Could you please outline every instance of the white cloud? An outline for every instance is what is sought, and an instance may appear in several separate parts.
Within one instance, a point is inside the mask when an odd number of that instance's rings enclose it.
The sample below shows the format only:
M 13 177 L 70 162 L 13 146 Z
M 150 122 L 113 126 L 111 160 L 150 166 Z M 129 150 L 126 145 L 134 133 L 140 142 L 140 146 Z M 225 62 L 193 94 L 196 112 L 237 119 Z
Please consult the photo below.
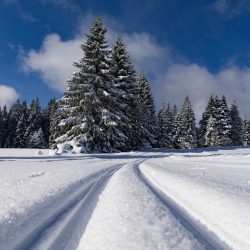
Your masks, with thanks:
M 222 96 L 223 94 L 227 97 L 229 102 L 236 100 L 240 107 L 241 115 L 250 115 L 249 109 L 250 83 L 250 68 L 240 68 L 236 66 L 231 66 L 223 69 L 214 74 L 209 72 L 207 68 L 194 63 L 192 64 L 172 64 L 163 76 L 155 80 L 154 88 L 155 94 L 160 101 L 168 101 L 173 104 L 181 105 L 187 93 L 191 98 L 192 102 L 198 121 L 201 117 L 201 115 L 206 105 L 210 94 Z
M 5 85 L 1 85 L 0 83 L 0 106 L 3 107 L 5 105 L 9 108 L 18 98 L 19 95 L 18 94 L 14 88 Z
M 75 69 L 72 62 L 78 61 L 82 56 L 82 50 L 80 49 L 80 45 L 83 41 L 84 38 L 77 36 L 71 40 L 63 41 L 58 34 L 51 34 L 46 36 L 42 44 L 41 48 L 37 51 L 33 49 L 27 52 L 20 50 L 20 55 L 22 63 L 22 69 L 27 72 L 37 72 L 48 86 L 61 92 L 65 91 L 66 85 L 66 79 L 69 79 Z M 141 71 L 147 64 L 151 68 L 150 62 L 157 60 L 164 55 L 163 50 L 165 50 L 155 42 L 149 34 L 143 33 L 136 33 L 128 34 L 111 28 L 108 30 L 107 37 L 108 43 L 112 44 L 118 36 L 122 36 L 126 43 L 128 50 L 131 54 L 137 66 Z M 87 33 L 88 31 L 90 17 L 87 15 L 85 22 L 80 25 L 85 29 L 80 33 Z M 144 63 L 148 61 L 148 64 Z
M 71 75 L 74 70 L 73 62 L 81 58 L 81 51 L 80 46 L 81 40 L 78 38 L 66 41 L 62 41 L 59 35 L 55 34 L 47 35 L 43 43 L 42 47 L 39 51 L 31 50 L 26 54 L 21 55 L 23 63 L 22 68 L 27 72 L 38 72 L 42 78 L 45 83 L 50 87 L 59 91 L 63 92 L 66 87 L 66 81 Z

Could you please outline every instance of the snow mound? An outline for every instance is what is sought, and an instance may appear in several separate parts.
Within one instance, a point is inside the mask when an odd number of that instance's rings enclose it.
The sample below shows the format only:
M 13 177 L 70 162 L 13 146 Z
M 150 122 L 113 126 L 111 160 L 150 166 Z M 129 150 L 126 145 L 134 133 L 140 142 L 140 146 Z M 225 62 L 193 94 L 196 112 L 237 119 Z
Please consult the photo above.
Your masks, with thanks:
M 57 150 L 49 150 L 48 153 L 49 156 L 55 156 L 59 154 L 55 151 Z
M 70 142 L 59 144 L 57 145 L 58 151 L 57 149 L 57 154 L 63 154 L 67 153 L 76 154 L 83 153 L 87 153 L 86 149 L 82 146 L 78 145 L 80 144 L 74 141 L 70 141 Z
M 39 177 L 45 175 L 45 172 L 43 171 L 41 171 L 30 175 L 30 177 Z
M 40 150 L 38 150 L 35 154 L 35 155 L 40 156 L 38 155 L 43 155 L 43 152 Z

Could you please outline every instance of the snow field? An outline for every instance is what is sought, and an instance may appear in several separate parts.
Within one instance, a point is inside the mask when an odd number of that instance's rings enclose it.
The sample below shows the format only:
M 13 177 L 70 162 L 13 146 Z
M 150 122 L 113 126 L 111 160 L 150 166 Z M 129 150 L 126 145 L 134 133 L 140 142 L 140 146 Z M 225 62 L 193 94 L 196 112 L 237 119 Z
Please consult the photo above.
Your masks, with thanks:
M 228 151 L 223 153 L 215 154 L 211 153 L 172 155 L 168 155 L 163 159 L 152 159 L 142 164 L 140 168 L 147 179 L 158 190 L 164 194 L 176 208 L 181 210 L 184 215 L 205 235 L 216 244 L 219 244 L 220 249 L 229 247 L 233 249 L 250 249 L 250 227 L 248 221 L 250 221 L 250 185 L 247 183 L 250 177 L 249 154 L 232 152 Z
M 127 164 L 112 176 L 105 189 L 102 193 L 79 245 L 78 250 L 94 250 L 98 249 L 111 250 L 125 250 L 129 249 L 138 250 L 143 249 L 147 250 L 152 249 L 156 250 L 175 249 L 204 249 L 193 237 L 188 231 L 186 231 L 164 206 L 151 192 L 143 183 L 139 178 L 134 169 L 134 164 Z
M 39 250 L 50 249 L 107 250 L 120 249 L 142 250 L 181 249 L 237 249 L 241 250 L 250 249 L 250 227 L 248 221 L 250 221 L 250 148 L 239 148 L 230 149 L 158 150 L 147 149 L 143 151 L 114 154 L 72 154 L 56 155 L 46 150 L 22 150 L 6 149 L 0 150 L 0 249 L 6 250 L 33 249 Z
M 77 156 L 73 157 L 26 157 L 22 158 L 16 156 L 8 160 L 2 158 L 0 166 L 0 170 L 2 174 L 0 178 L 0 186 L 1 184 L 0 197 L 1 201 L 0 206 L 0 249 L 26 249 L 34 244 L 39 238 L 43 230 L 54 222 L 58 216 L 74 205 L 88 190 L 95 181 L 99 180 L 103 175 L 121 165 L 117 163 L 110 164 L 110 161 L 105 165 L 105 159 L 94 159 L 88 160 L 89 157 Z

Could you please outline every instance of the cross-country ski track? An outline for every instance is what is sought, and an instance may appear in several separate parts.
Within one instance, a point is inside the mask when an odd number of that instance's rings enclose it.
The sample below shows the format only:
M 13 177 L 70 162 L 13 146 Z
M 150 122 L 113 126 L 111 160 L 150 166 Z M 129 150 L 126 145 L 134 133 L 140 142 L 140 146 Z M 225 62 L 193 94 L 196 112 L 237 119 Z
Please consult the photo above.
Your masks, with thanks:
M 179 151 L 150 150 L 143 152 L 137 152 L 114 154 L 73 155 L 49 156 L 45 150 L 38 156 L 34 156 L 34 151 L 27 151 L 11 153 L 6 151 L 0 154 L 0 170 L 3 174 L 0 178 L 0 196 L 2 203 L 0 207 L 0 249 L 8 250 L 37 249 L 62 249 L 95 250 L 102 249 L 106 250 L 175 249 L 249 249 L 250 241 L 247 236 L 250 231 L 250 226 L 245 222 L 250 220 L 250 168 L 248 164 L 250 157 L 250 148 L 238 148 L 226 150 L 204 151 L 195 150 Z

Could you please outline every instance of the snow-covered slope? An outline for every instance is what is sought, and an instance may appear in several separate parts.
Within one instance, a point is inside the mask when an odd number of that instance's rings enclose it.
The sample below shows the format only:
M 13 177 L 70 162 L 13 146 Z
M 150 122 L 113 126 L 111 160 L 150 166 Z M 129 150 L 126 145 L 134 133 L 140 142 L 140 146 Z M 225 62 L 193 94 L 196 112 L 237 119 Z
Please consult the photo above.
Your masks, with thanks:
M 173 150 L 149 150 L 142 152 L 135 152 L 115 154 L 66 155 L 54 156 L 49 151 L 0 149 L 0 249 L 101 249 L 209 249 L 213 248 L 222 249 L 250 249 L 250 228 L 249 224 L 250 214 L 250 148 L 232 148 L 225 150 L 220 149 L 179 151 Z

